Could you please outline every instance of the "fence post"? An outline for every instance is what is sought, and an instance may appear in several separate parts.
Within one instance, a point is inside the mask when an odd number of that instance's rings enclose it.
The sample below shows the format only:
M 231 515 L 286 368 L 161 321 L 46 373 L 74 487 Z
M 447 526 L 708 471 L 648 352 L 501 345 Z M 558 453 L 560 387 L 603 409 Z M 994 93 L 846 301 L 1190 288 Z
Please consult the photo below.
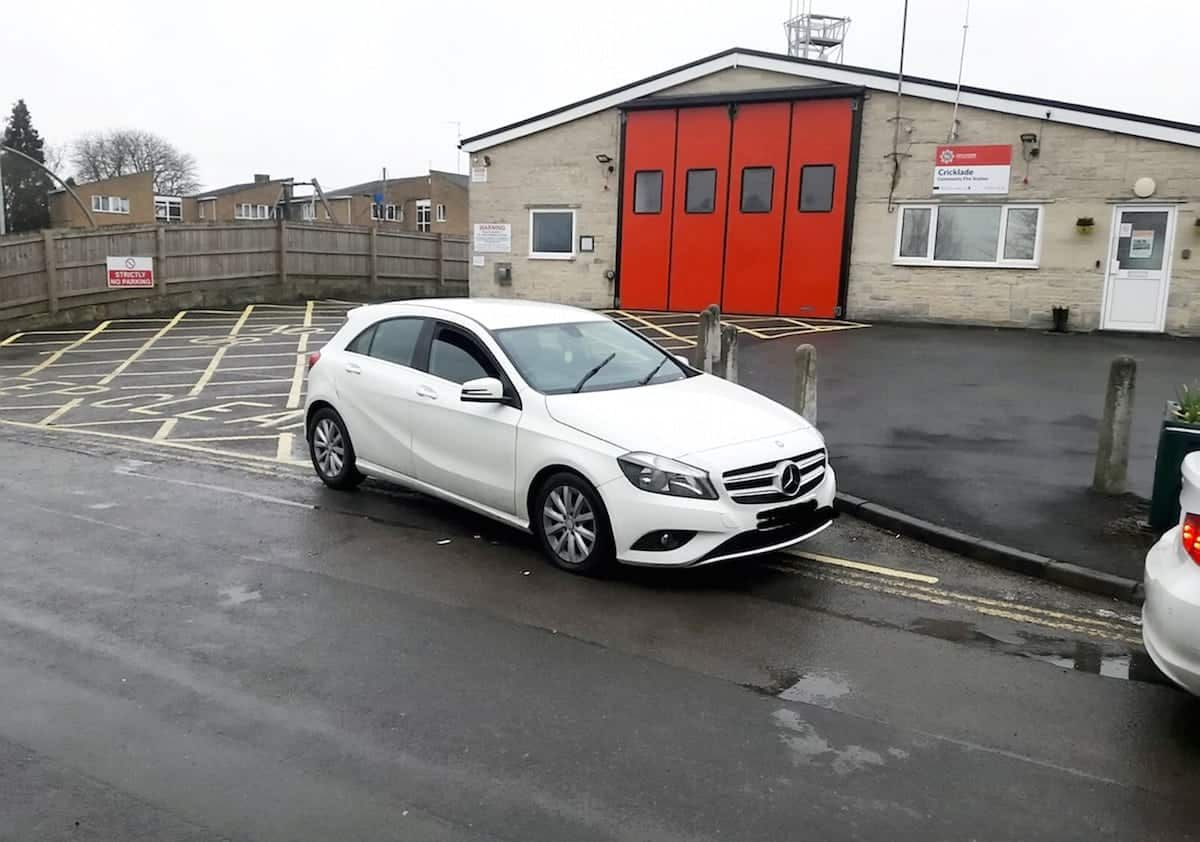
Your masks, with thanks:
M 437 232 L 437 282 L 439 291 L 444 287 L 445 281 L 445 236 L 443 232 Z
M 1101 423 L 1092 490 L 1103 494 L 1118 495 L 1126 491 L 1126 483 L 1137 363 L 1132 357 L 1122 355 L 1113 359 L 1107 385 L 1103 418 Z
M 281 287 L 286 287 L 288 280 L 288 251 L 287 244 L 288 236 L 286 220 L 281 216 L 279 220 L 278 229 L 279 238 L 278 257 L 278 271 Z
M 817 421 L 817 383 L 816 350 L 812 344 L 804 344 L 795 348 L 794 387 L 794 410 L 814 426 Z
M 46 288 L 48 312 L 55 315 L 58 310 L 58 288 L 59 284 L 54 231 L 50 229 L 43 230 L 44 262 L 46 277 Z
M 369 298 L 374 299 L 377 289 L 379 279 L 378 274 L 378 256 L 377 237 L 378 225 L 372 224 L 369 230 L 369 259 L 370 263 L 369 286 Z
M 167 257 L 166 244 L 165 226 L 156 226 L 156 241 L 155 274 L 156 284 L 159 295 L 165 295 L 167 291 L 167 274 L 165 270 Z
M 721 326 L 721 337 L 719 363 L 719 375 L 731 383 L 738 383 L 738 329 L 732 323 Z
M 720 328 L 719 308 L 714 303 L 700 313 L 697 328 L 696 346 L 693 363 L 694 367 L 707 373 L 714 373 L 714 362 L 719 358 L 721 337 Z

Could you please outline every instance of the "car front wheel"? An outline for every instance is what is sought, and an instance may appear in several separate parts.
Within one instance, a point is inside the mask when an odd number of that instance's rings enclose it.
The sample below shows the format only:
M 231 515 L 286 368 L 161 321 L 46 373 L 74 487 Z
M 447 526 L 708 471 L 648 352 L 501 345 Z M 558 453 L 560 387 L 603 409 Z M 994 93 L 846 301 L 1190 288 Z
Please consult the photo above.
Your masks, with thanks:
M 361 483 L 365 477 L 356 469 L 354 449 L 343 420 L 332 408 L 326 407 L 317 411 L 312 420 L 308 439 L 311 459 L 319 478 L 327 485 L 336 489 L 350 489 Z
M 612 564 L 614 556 L 613 545 L 606 512 L 598 493 L 585 479 L 573 473 L 562 472 L 552 475 L 540 487 L 531 516 L 535 530 L 545 553 L 556 566 L 571 572 L 590 575 L 599 574 Z

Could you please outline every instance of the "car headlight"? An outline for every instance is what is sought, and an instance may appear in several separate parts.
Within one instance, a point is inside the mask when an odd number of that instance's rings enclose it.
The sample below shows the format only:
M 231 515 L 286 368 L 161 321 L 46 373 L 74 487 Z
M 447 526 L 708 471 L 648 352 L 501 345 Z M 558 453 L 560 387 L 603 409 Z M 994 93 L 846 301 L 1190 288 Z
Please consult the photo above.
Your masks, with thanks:
M 618 458 L 618 462 L 625 475 L 634 486 L 647 492 L 699 499 L 717 499 L 717 495 L 706 472 L 698 468 L 675 460 L 645 452 L 633 452 Z

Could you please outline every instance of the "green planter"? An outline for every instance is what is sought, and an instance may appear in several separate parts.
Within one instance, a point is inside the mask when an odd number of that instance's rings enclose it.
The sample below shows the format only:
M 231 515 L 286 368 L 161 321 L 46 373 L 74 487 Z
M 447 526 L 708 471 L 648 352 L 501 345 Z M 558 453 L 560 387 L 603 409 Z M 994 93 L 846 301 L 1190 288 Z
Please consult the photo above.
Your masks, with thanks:
M 1176 525 L 1180 516 L 1179 499 L 1181 491 L 1181 468 L 1183 460 L 1189 452 L 1200 451 L 1200 424 L 1181 421 L 1175 415 L 1173 402 L 1168 402 L 1160 434 L 1155 466 L 1154 481 L 1149 520 L 1152 528 L 1164 530 Z

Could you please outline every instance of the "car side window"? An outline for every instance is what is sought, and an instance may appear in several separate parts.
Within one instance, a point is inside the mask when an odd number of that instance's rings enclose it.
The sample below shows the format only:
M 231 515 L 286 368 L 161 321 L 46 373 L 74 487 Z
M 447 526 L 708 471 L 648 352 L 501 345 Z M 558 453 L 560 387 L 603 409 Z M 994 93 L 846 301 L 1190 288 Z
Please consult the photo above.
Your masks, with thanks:
M 370 343 L 369 356 L 404 366 L 412 366 L 419 338 L 425 321 L 420 318 L 396 318 L 379 322 L 375 326 L 373 338 Z
M 469 380 L 486 377 L 501 379 L 501 374 L 495 364 L 473 339 L 453 328 L 441 327 L 435 336 L 431 346 L 428 370 L 430 374 L 449 381 L 461 384 Z
M 374 324 L 364 330 L 347 345 L 345 350 L 354 353 L 364 355 L 368 355 L 370 351 L 371 342 L 377 326 Z

